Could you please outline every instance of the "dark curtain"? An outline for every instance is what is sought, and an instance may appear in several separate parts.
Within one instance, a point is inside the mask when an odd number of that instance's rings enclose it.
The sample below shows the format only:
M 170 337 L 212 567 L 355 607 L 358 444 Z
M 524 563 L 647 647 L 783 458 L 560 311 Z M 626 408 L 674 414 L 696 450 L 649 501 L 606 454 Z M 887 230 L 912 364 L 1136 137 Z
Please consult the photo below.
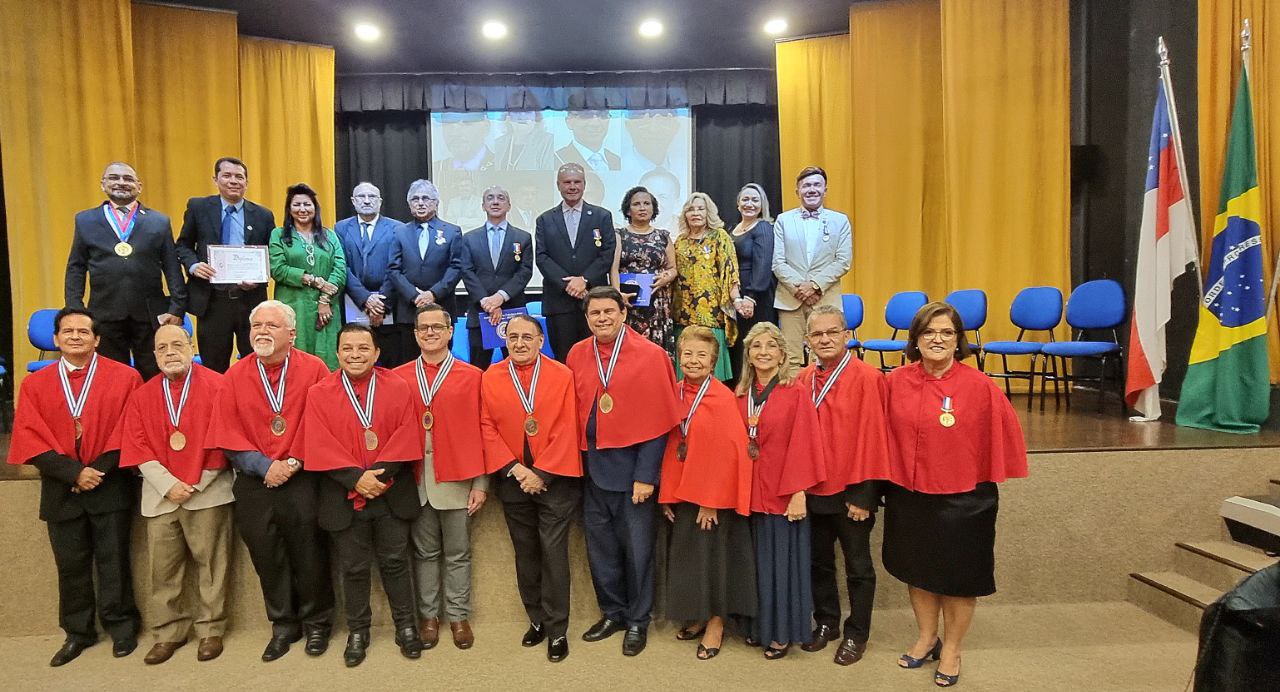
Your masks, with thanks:
M 756 182 L 763 187 L 768 197 L 771 214 L 776 215 L 781 208 L 780 159 L 777 108 L 773 105 L 748 104 L 731 106 L 702 106 L 694 108 L 694 166 L 695 188 L 706 193 L 715 201 L 728 228 L 737 223 L 736 194 L 745 183 Z
M 349 193 L 361 180 L 370 182 L 381 188 L 383 199 L 382 215 L 402 221 L 410 219 L 406 196 L 409 184 L 416 179 L 430 177 L 430 140 L 428 113 L 421 111 L 383 111 L 363 113 L 339 113 L 337 118 L 336 149 L 337 218 L 345 218 L 354 214 Z

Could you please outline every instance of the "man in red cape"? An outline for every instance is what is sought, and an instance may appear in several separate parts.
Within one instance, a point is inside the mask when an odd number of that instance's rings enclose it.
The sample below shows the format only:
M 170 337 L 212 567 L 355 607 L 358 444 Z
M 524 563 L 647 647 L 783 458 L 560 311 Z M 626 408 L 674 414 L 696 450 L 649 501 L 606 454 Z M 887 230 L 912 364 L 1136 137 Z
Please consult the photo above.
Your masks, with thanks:
M 444 308 L 433 302 L 416 310 L 414 334 L 421 353 L 417 359 L 393 370 L 410 388 L 415 424 L 422 442 L 421 464 L 414 464 L 421 514 L 413 524 L 414 566 L 420 634 L 426 649 L 434 647 L 439 637 L 441 600 L 449 622 L 454 644 L 462 650 L 474 645 L 474 635 L 469 622 L 471 611 L 471 545 L 468 519 L 483 506 L 489 487 L 489 476 L 485 473 L 484 447 L 480 423 L 480 386 L 482 370 L 453 358 L 450 352 L 454 318 Z
M 507 323 L 508 358 L 488 369 L 482 376 L 482 432 L 484 440 L 486 472 L 495 473 L 496 494 L 501 500 L 515 555 L 517 584 L 530 624 L 521 642 L 527 648 L 548 640 L 548 660 L 558 662 L 568 656 L 567 631 L 570 604 L 569 527 L 578 508 L 581 491 L 582 462 L 578 447 L 578 427 L 572 374 L 566 366 L 539 354 L 545 338 L 540 322 L 522 314 Z
M 147 561 L 151 566 L 149 615 L 156 641 L 144 660 L 147 664 L 164 663 L 185 643 L 192 628 L 199 640 L 197 659 L 204 662 L 221 655 L 226 624 L 225 606 L 232 535 L 233 475 L 221 450 L 206 448 L 207 431 L 224 376 L 194 363 L 194 351 L 190 336 L 180 326 L 162 325 L 154 335 L 154 355 L 163 376 L 153 378 L 132 394 L 123 422 L 121 467 L 136 467 L 143 477 L 141 508 L 147 535 Z M 198 608 L 195 617 L 182 606 L 187 560 L 194 562 L 199 589 L 188 597 Z
M 622 652 L 635 657 L 645 648 L 654 599 L 654 550 L 657 516 L 653 495 L 658 484 L 667 436 L 683 417 L 675 393 L 675 376 L 668 353 L 625 325 L 626 305 L 621 293 L 609 286 L 591 288 L 583 304 L 592 337 L 573 346 L 565 362 L 574 373 L 581 447 L 585 454 L 588 481 L 584 483 L 584 524 L 592 581 L 603 617 L 582 635 L 585 641 L 599 641 L 625 629 Z
M 141 619 L 134 600 L 130 562 L 130 531 L 137 488 L 136 480 L 119 470 L 121 435 L 119 423 L 130 394 L 142 381 L 134 369 L 96 354 L 99 339 L 97 326 L 90 312 L 81 308 L 65 308 L 56 314 L 54 339 L 62 356 L 56 363 L 28 376 L 22 383 L 8 456 L 9 464 L 32 464 L 41 474 L 40 518 L 46 521 L 58 574 L 59 624 L 67 638 L 49 663 L 56 668 L 69 662 L 98 640 L 94 622 L 95 606 L 103 627 L 113 639 L 113 656 L 126 656 L 134 650 Z M 95 602 L 94 570 L 98 575 Z
M 891 478 L 884 409 L 886 385 L 882 372 L 855 357 L 846 345 L 850 336 L 840 309 L 821 305 L 813 309 L 806 323 L 806 341 L 816 361 L 801 371 L 799 381 L 815 400 L 826 458 L 827 480 L 810 490 L 806 496 L 811 523 L 811 574 L 816 624 L 811 641 L 801 646 L 806 651 L 820 651 L 830 641 L 841 640 L 833 660 L 840 665 L 850 665 L 862 659 L 868 639 L 877 578 L 871 556 L 870 539 L 880 495 L 878 481 Z M 840 595 L 836 580 L 835 545 L 838 541 L 843 555 L 850 614 L 840 629 Z
M 304 421 L 304 432 L 294 441 L 307 471 L 323 472 L 318 495 L 319 524 L 332 535 L 342 577 L 349 637 L 343 659 L 349 668 L 363 663 L 370 640 L 370 584 L 372 563 L 376 559 L 396 630 L 395 640 L 405 658 L 418 659 L 424 649 L 415 623 L 412 578 L 407 554 L 411 524 L 421 511 L 412 480 L 412 468 L 422 456 L 422 444 L 409 389 L 399 377 L 375 365 L 380 355 L 372 328 L 353 322 L 339 331 L 337 352 L 340 368 L 310 389 Z
M 205 446 L 222 450 L 235 467 L 236 526 L 248 549 L 262 587 L 267 615 L 272 624 L 272 636 L 261 657 L 266 663 L 286 655 L 291 645 L 306 635 L 306 653 L 315 657 L 327 650 L 332 627 L 334 601 L 325 536 L 316 522 L 316 474 L 302 470 L 301 463 L 291 455 L 311 386 L 329 374 L 323 360 L 293 347 L 296 331 L 296 312 L 283 302 L 268 299 L 250 312 L 250 334 L 255 353 L 236 362 L 226 373 Z

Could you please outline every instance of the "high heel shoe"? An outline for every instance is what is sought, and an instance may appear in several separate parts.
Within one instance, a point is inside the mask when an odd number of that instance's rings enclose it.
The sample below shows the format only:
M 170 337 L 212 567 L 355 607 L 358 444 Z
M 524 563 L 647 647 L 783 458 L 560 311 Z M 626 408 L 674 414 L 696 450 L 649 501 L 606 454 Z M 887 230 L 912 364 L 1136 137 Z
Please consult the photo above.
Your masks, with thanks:
M 675 638 L 680 641 L 688 641 L 699 638 L 705 633 L 706 625 L 702 624 L 696 628 L 692 626 L 684 627 L 677 631 Z
M 791 647 L 790 643 L 789 643 L 781 647 L 775 647 L 770 644 L 764 647 L 764 658 L 771 661 L 783 658 L 788 654 Z
M 905 669 L 917 669 L 923 666 L 926 661 L 930 659 L 937 661 L 940 657 L 942 642 L 940 638 L 935 641 L 934 646 L 923 656 L 919 658 L 912 657 L 909 653 L 902 654 L 899 659 L 899 666 Z
M 709 648 L 700 643 L 697 645 L 696 658 L 701 661 L 704 661 L 712 659 L 720 653 L 720 648 L 718 647 Z
M 960 676 L 959 670 L 955 675 L 948 675 L 936 670 L 935 673 L 935 685 L 939 687 L 950 687 L 958 684 Z

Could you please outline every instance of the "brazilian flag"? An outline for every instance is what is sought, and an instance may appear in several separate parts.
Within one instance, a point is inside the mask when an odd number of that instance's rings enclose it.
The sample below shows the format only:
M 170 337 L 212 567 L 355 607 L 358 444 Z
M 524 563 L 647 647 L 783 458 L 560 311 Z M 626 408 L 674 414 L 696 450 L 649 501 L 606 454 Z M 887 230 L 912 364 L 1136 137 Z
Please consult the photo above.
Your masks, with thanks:
M 1242 69 L 1230 125 L 1222 186 L 1197 329 L 1175 419 L 1178 425 L 1238 433 L 1257 432 L 1269 413 L 1269 379 L 1266 326 L 1266 288 L 1263 277 L 1264 257 L 1259 219 L 1261 207 L 1248 72 Z

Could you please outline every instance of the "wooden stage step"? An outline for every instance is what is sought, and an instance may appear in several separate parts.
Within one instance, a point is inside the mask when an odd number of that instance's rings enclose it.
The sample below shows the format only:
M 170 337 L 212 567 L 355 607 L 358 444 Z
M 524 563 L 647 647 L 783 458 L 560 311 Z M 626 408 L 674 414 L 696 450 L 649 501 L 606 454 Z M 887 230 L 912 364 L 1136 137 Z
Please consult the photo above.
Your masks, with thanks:
M 1130 574 L 1132 578 L 1194 607 L 1202 610 L 1215 601 L 1222 595 L 1223 591 L 1214 588 L 1175 572 L 1144 572 Z
M 1248 574 L 1253 574 L 1276 563 L 1278 558 L 1273 558 L 1255 549 L 1236 543 L 1221 541 L 1198 541 L 1196 542 L 1179 542 L 1175 545 L 1181 549 L 1233 568 Z

